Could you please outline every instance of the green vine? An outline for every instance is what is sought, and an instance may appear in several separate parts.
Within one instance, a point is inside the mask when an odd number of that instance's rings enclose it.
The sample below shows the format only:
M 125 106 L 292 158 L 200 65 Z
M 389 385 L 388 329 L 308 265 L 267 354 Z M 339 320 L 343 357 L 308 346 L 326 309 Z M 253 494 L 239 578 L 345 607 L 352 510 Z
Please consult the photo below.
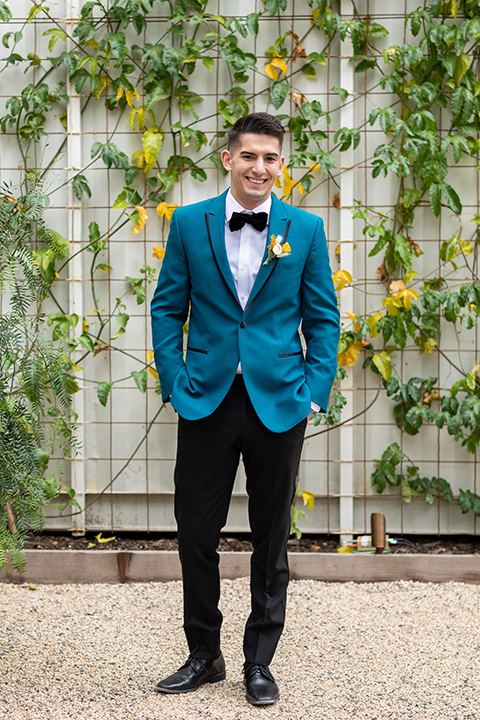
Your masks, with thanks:
M 4 33 L 1 41 L 8 52 L 1 69 L 5 78 L 11 66 L 25 70 L 25 86 L 7 100 L 0 121 L 0 131 L 15 134 L 28 188 L 34 146 L 42 148 L 53 122 L 68 127 L 69 86 L 81 97 L 81 113 L 85 118 L 92 107 L 102 104 L 112 118 L 107 137 L 92 144 L 89 162 L 69 179 L 76 201 L 87 204 L 92 196 L 88 169 L 102 165 L 121 179 L 109 227 L 91 221 L 80 252 L 89 258 L 92 311 L 88 318 L 69 314 L 58 286 L 74 256 L 57 251 L 40 235 L 32 252 L 53 309 L 46 320 L 52 343 L 67 346 L 71 367 L 81 385 L 80 362 L 103 351 L 123 353 L 131 364 L 130 376 L 143 394 L 151 381 L 159 392 L 151 357 L 141 360 L 128 354 L 116 340 L 129 330 L 128 296 L 142 307 L 162 259 L 171 216 L 179 201 L 178 185 L 185 176 L 204 184 L 212 167 L 222 171 L 219 155 L 226 142 L 226 132 L 238 117 L 250 111 L 258 95 L 250 91 L 252 77 L 269 86 L 261 95 L 289 130 L 290 150 L 277 196 L 300 206 L 327 181 L 338 186 L 344 152 L 361 153 L 361 132 L 371 126 L 384 135 L 367 159 L 373 178 L 389 177 L 397 184 L 395 205 L 387 214 L 358 200 L 351 212 L 362 228 L 370 258 L 379 256 L 378 285 L 385 290 L 382 303 L 364 316 L 352 308 L 345 318 L 339 348 L 340 373 L 359 362 L 378 377 L 394 403 L 393 412 L 400 431 L 415 435 L 425 423 L 444 428 L 472 454 L 480 444 L 480 390 L 477 365 L 469 366 L 442 348 L 442 334 L 449 323 L 457 332 L 475 329 L 480 309 L 480 280 L 478 276 L 478 214 L 466 218 L 455 182 L 455 168 L 467 158 L 474 166 L 480 147 L 480 82 L 479 78 L 480 10 L 471 0 L 427 0 L 404 19 L 414 41 L 388 47 L 388 30 L 354 7 L 354 17 L 343 17 L 335 0 L 303 0 L 294 7 L 311 18 L 302 38 L 291 30 L 288 0 L 264 0 L 258 11 L 241 18 L 215 15 L 216 4 L 205 0 L 95 0 L 86 1 L 74 26 L 58 21 L 44 0 L 33 0 L 25 27 Z M 125 278 L 125 285 L 108 312 L 101 307 L 99 278 L 111 272 L 110 240 L 120 231 L 147 232 L 154 213 L 161 219 L 152 261 Z M 355 73 L 366 78 L 368 89 L 352 94 L 335 84 L 328 89 L 339 105 L 330 110 L 305 90 L 305 83 L 324 75 L 342 43 L 342 55 L 349 46 Z M 418 217 L 421 211 L 437 218 L 444 212 L 456 218 L 457 229 L 442 245 L 437 262 L 422 277 L 419 260 L 424 252 Z M 399 368 L 401 352 L 413 348 L 429 357 L 440 353 L 456 377 L 450 388 L 439 387 L 437 377 L 403 379 Z M 378 88 L 391 94 L 389 107 L 374 107 L 363 127 L 340 127 L 339 110 Z M 395 455 L 396 485 L 429 499 L 434 484 L 439 497 L 454 499 L 445 482 L 402 471 L 406 456 Z M 25 35 L 38 20 L 48 45 L 48 58 L 18 52 Z M 207 72 L 214 78 L 218 69 L 218 103 L 201 114 L 204 102 L 196 78 Z M 66 139 L 61 139 L 40 173 L 51 197 L 65 185 L 51 182 L 56 163 L 65 151 Z M 340 266 L 334 277 L 338 293 L 350 285 L 360 299 L 364 286 L 342 267 L 341 246 L 337 254 Z M 334 428 L 347 401 L 338 388 L 331 409 L 321 421 Z M 262 47 L 262 23 L 276 16 L 279 35 L 269 47 Z M 107 405 L 112 388 L 126 377 L 97 381 L 98 402 Z M 480 500 L 467 489 L 457 500 L 478 515 Z M 119 132 L 126 129 L 136 133 L 136 147 L 130 157 Z M 149 36 L 150 18 L 165 17 L 155 41 Z M 0 17 L 6 24 L 13 18 L 9 4 L 1 1 Z M 205 122 L 216 117 L 216 131 L 206 134 Z M 371 478 L 378 491 L 385 488 L 375 474 Z M 52 233 L 61 248 L 65 239 Z

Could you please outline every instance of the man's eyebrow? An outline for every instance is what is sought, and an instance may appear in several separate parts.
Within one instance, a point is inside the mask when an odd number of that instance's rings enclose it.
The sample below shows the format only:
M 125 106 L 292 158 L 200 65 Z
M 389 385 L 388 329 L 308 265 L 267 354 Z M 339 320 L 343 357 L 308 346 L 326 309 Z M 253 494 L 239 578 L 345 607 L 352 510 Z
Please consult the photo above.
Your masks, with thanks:
M 240 151 L 240 155 L 245 155 L 243 154 L 252 155 L 257 155 L 260 153 L 255 153 L 254 151 L 244 150 Z M 279 158 L 279 154 L 275 152 L 268 152 L 270 151 L 263 153 L 264 155 L 273 157 L 278 158 Z

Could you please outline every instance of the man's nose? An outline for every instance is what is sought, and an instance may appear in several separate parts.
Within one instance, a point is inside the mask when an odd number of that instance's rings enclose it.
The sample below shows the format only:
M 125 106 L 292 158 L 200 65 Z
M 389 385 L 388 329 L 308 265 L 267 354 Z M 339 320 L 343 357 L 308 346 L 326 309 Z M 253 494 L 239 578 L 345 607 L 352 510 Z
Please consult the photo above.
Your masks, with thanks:
M 256 159 L 253 164 L 253 168 L 252 168 L 255 173 L 259 175 L 262 175 L 264 171 L 264 163 L 263 158 L 256 158 Z

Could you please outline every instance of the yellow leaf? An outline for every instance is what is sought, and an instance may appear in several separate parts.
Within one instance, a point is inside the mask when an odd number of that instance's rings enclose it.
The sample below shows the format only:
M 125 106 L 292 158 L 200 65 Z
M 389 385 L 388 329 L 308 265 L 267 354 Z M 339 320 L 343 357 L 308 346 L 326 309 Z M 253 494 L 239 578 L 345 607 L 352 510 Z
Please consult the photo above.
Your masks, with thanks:
M 116 539 L 116 537 L 114 536 L 108 538 L 104 538 L 102 537 L 102 533 L 101 532 L 94 538 L 96 539 L 98 543 L 107 543 L 112 541 Z
M 126 91 L 125 92 L 125 96 L 127 103 L 130 107 L 133 107 L 133 91 L 128 90 Z
M 404 283 L 406 284 L 412 280 L 417 274 L 417 272 L 415 271 L 410 271 L 406 273 L 404 277 Z
M 266 73 L 272 80 L 276 80 L 277 78 L 277 74 L 272 64 L 270 63 L 266 63 L 264 67 L 264 69 Z
M 353 324 L 356 320 L 356 316 L 355 314 L 348 311 L 347 313 L 350 318 Z
M 142 150 L 141 150 L 134 152 L 132 155 L 132 160 L 135 160 L 138 168 L 140 169 L 143 167 L 145 158 L 144 153 Z
M 338 364 L 343 367 L 344 365 L 353 366 L 357 362 L 361 348 L 361 344 L 356 340 L 349 349 L 340 355 L 338 357 Z
M 369 325 L 370 333 L 371 337 L 374 338 L 378 336 L 379 332 L 377 328 L 378 323 L 381 318 L 384 317 L 384 313 L 380 311 L 372 315 L 374 316 L 369 317 L 367 321 Z
M 472 241 L 466 241 L 463 237 L 460 243 L 460 244 L 463 251 L 466 255 L 470 255 L 473 251 L 473 246 L 471 242 Z
M 333 282 L 335 286 L 337 291 L 341 290 L 345 287 L 347 283 L 351 284 L 353 279 L 351 275 L 348 271 L 344 270 L 338 270 L 333 277 Z
M 157 259 L 161 259 L 163 260 L 165 253 L 165 248 L 162 248 L 158 246 L 154 246 L 152 256 Z
M 299 192 L 302 196 L 305 195 L 306 192 L 301 182 L 299 182 L 297 186 L 297 188 Z
M 157 213 L 160 217 L 165 216 L 170 223 L 171 220 L 175 209 L 179 207 L 177 204 L 173 203 L 168 204 L 164 201 L 157 206 Z
M 321 169 L 321 165 L 319 162 L 315 162 L 310 164 L 309 169 L 313 172 L 317 171 Z
M 402 307 L 403 304 L 401 299 L 397 297 L 388 297 L 383 299 L 382 305 L 386 306 L 387 311 L 390 315 L 394 316 L 398 315 L 398 308 Z
M 308 511 L 312 510 L 314 506 L 315 497 L 314 493 L 313 493 L 309 491 L 303 491 L 302 490 L 301 495 L 303 499 L 304 505 L 308 505 Z
M 136 87 L 135 86 L 134 90 L 136 101 L 139 102 L 140 100 L 140 95 Z
M 282 57 L 276 54 L 275 54 L 273 59 L 270 64 L 272 66 L 276 68 L 280 69 L 283 74 L 286 75 L 287 71 L 287 66 L 285 62 Z
M 93 548 L 95 547 L 95 543 L 91 542 L 89 544 L 88 542 L 87 548 Z
M 310 20 L 312 25 L 316 25 L 315 24 L 320 14 L 320 10 L 317 8 L 315 8 L 312 13 Z
M 147 355 L 146 360 L 147 358 L 147 362 L 151 362 L 153 360 L 154 356 L 154 352 L 152 349 Z
M 89 327 L 89 323 L 88 322 L 84 317 L 83 322 L 83 332 L 87 332 Z
M 95 91 L 95 96 L 97 100 L 99 99 L 104 89 L 110 84 L 110 80 L 109 78 L 105 76 L 101 76 L 99 79 L 96 90 Z
M 284 179 L 283 184 L 283 194 L 285 198 L 289 197 L 296 183 L 291 177 L 288 168 L 284 165 L 283 172 Z
M 341 249 L 341 247 L 339 243 L 335 248 L 335 255 L 340 255 Z
M 121 98 L 124 92 L 123 88 L 120 86 L 119 85 L 117 92 L 116 100 L 122 99 Z
M 158 379 L 159 378 L 158 373 L 155 369 L 149 366 L 148 365 L 147 369 L 150 374 L 156 379 Z
M 412 298 L 418 301 L 419 297 L 418 294 L 414 290 L 406 289 L 400 293 L 399 293 L 398 297 L 404 300 L 403 301 L 404 307 L 408 310 L 410 310 L 412 302 Z
M 137 210 L 139 214 L 139 217 L 133 229 L 131 234 L 136 234 L 140 232 L 143 228 L 147 221 L 148 217 L 148 213 L 146 209 L 140 206 L 135 206 L 135 210 Z
M 282 187 L 281 183 L 280 178 L 278 175 L 275 180 L 275 187 L 280 188 Z

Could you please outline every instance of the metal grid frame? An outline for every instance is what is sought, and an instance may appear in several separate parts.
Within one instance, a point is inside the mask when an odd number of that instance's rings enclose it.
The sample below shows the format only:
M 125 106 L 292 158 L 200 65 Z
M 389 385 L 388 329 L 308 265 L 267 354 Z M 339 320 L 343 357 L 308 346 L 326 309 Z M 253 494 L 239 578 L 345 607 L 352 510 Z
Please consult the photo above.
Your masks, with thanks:
M 49 519 L 46 526 L 52 529 L 158 531 L 173 530 L 173 469 L 175 453 L 175 413 L 165 408 L 136 455 L 104 496 L 97 496 L 128 460 L 160 404 L 151 387 L 143 397 L 129 379 L 113 389 L 106 409 L 96 402 L 94 380 L 110 380 L 129 375 L 124 353 L 103 353 L 85 363 L 83 390 L 75 398 L 79 435 L 85 451 L 66 468 L 81 504 L 95 500 L 82 515 Z M 368 412 L 320 437 L 308 439 L 316 430 L 309 426 L 300 468 L 300 485 L 316 494 L 316 503 L 304 531 L 345 534 L 368 531 L 370 511 L 385 511 L 390 531 L 410 533 L 478 533 L 475 517 L 461 517 L 458 509 L 440 503 L 427 509 L 421 497 L 406 506 L 396 492 L 375 493 L 368 480 L 374 460 L 398 435 L 382 389 L 378 400 Z M 374 96 L 381 95 L 378 102 L 388 102 L 388 93 L 369 90 L 375 81 L 353 73 L 349 43 L 336 41 L 326 70 L 314 81 L 304 80 L 307 97 L 319 97 L 326 108 L 335 111 L 335 121 L 327 131 L 327 150 L 338 127 L 362 126 L 361 148 L 341 153 L 337 179 L 339 189 L 330 179 L 301 205 L 311 212 L 321 214 L 325 220 L 333 271 L 339 268 L 334 246 L 340 245 L 341 266 L 355 277 L 354 287 L 344 288 L 340 298 L 343 318 L 349 310 L 366 313 L 373 298 L 365 293 L 375 282 L 360 224 L 352 219 L 350 209 L 357 197 L 377 205 L 378 182 L 372 180 L 368 158 L 370 142 L 376 131 L 365 124 Z M 71 194 L 54 195 L 55 204 L 49 212 L 52 226 L 62 224 L 74 254 L 85 242 L 86 229 L 92 218 L 108 228 L 116 215 L 111 206 L 121 185 L 119 171 L 107 170 L 98 163 L 86 172 L 93 189 L 92 202 L 82 206 Z M 89 150 L 94 140 L 108 137 L 116 117 L 99 104 L 83 117 L 80 97 L 69 84 L 68 129 L 64 132 L 52 127 L 49 139 L 67 138 L 67 152 L 61 167 L 56 168 L 57 179 L 70 176 L 89 161 Z M 100 281 L 103 306 L 111 310 L 115 296 L 125 288 L 125 268 L 150 263 L 152 246 L 158 243 L 161 226 L 150 206 L 148 223 L 140 234 L 132 237 L 127 229 L 111 239 L 105 261 L 113 266 L 112 276 Z M 455 451 L 452 440 L 432 427 L 434 442 L 417 449 L 412 459 L 452 481 L 451 470 L 477 492 L 477 458 Z M 369 404 L 377 391 L 374 379 L 355 366 L 341 386 L 348 400 L 343 417 L 356 416 Z M 143 359 L 151 346 L 147 303 L 139 313 L 133 301 L 127 301 L 130 324 L 122 351 Z M 64 284 L 70 310 L 89 319 L 90 297 L 85 263 L 80 255 L 80 262 L 72 263 Z M 211 166 L 207 183 L 200 187 L 185 177 L 172 191 L 169 200 L 180 205 L 218 193 L 228 185 L 217 169 Z M 372 19 L 391 25 L 393 36 L 405 41 L 404 16 L 418 4 L 404 0 L 403 12 L 386 10 L 384 1 L 368 0 L 361 7 Z M 241 470 L 235 485 L 227 528 L 231 532 L 248 530 L 244 478 Z M 292 0 L 281 21 L 295 31 L 309 23 L 310 11 L 304 0 Z M 212 0 L 217 13 L 242 16 L 261 7 L 261 0 L 240 1 Z M 59 23 L 71 28 L 77 23 L 82 0 L 58 0 L 54 8 Z M 421 243 L 430 244 L 437 251 L 448 230 L 448 222 L 441 216 L 437 223 L 426 221 Z M 262 18 L 261 39 L 251 39 L 255 56 L 278 36 L 278 18 Z M 222 91 L 221 66 L 217 63 L 214 77 L 204 89 L 205 104 L 215 108 Z M 0 149 L 0 179 L 16 178 L 18 162 L 10 148 Z M 34 48 L 43 58 L 45 22 L 37 18 L 28 28 Z M 252 75 L 253 111 L 266 108 L 265 83 L 258 75 Z M 359 98 L 355 103 L 338 105 L 338 98 L 327 91 L 335 83 Z M 140 132 L 121 125 L 122 145 L 134 151 Z M 222 123 L 217 113 L 204 128 L 207 135 L 218 132 Z M 479 184 L 476 172 L 476 200 L 465 204 L 465 210 L 478 212 Z M 467 350 L 477 357 L 479 333 L 475 329 Z M 341 0 L 341 14 L 348 18 L 354 15 L 350 0 Z M 474 168 L 457 166 L 456 173 L 468 183 Z M 16 3 L 17 23 L 21 23 L 30 3 Z M 45 149 L 35 147 L 35 165 L 42 167 Z M 400 360 L 403 375 L 411 351 L 405 350 Z M 381 196 L 388 196 L 390 181 L 382 179 Z M 435 366 L 439 379 L 444 371 L 439 354 Z M 150 21 L 160 25 L 169 21 L 160 14 Z M 379 443 L 377 456 L 373 439 L 385 435 L 385 443 Z M 339 191 L 341 207 L 333 207 L 332 199 Z M 418 368 L 423 362 L 412 354 L 413 364 Z M 386 212 L 391 206 L 383 198 L 380 204 Z M 9 95 L 0 96 L 2 104 Z

